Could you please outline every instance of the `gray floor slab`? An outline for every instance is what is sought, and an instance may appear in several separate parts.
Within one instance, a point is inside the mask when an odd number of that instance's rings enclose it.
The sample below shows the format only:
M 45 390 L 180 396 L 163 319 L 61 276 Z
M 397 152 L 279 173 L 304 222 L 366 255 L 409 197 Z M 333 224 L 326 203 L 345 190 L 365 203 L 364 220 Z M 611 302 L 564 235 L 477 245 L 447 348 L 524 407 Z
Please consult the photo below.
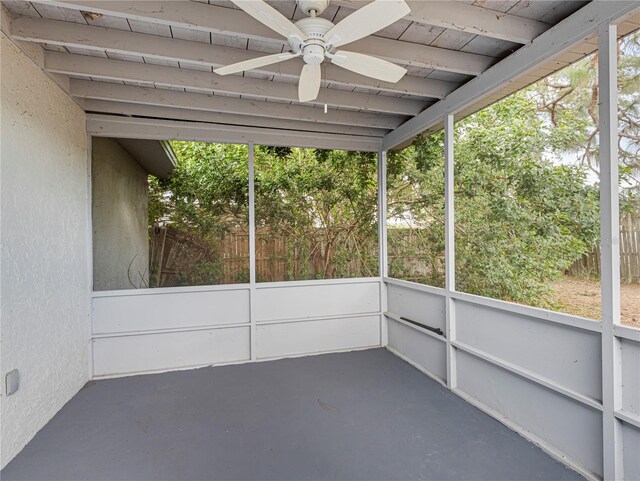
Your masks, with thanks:
M 2 480 L 431 480 L 583 480 L 579 475 L 563 466 L 530 443 L 383 349 L 364 351 L 115 379 L 89 382 L 2 472 Z

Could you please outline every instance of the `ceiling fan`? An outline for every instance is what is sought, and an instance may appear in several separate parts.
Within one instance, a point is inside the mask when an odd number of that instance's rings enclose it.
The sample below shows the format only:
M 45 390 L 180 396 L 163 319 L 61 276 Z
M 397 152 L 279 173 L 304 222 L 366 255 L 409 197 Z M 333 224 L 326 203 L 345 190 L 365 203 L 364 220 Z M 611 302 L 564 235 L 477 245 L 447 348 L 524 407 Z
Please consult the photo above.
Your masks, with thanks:
M 259 68 L 301 56 L 305 62 L 299 79 L 298 90 L 299 102 L 315 101 L 319 92 L 321 81 L 321 65 L 327 57 L 336 65 L 356 73 L 384 81 L 394 83 L 400 80 L 406 73 L 406 69 L 387 61 L 371 56 L 336 48 L 375 33 L 402 18 L 409 13 L 410 9 L 404 0 L 375 0 L 356 11 L 335 25 L 328 20 L 318 17 L 328 6 L 330 0 L 297 0 L 299 7 L 309 16 L 294 23 L 262 0 L 230 0 L 238 7 L 268 27 L 287 38 L 291 51 L 264 56 L 240 62 L 213 70 L 221 76 Z

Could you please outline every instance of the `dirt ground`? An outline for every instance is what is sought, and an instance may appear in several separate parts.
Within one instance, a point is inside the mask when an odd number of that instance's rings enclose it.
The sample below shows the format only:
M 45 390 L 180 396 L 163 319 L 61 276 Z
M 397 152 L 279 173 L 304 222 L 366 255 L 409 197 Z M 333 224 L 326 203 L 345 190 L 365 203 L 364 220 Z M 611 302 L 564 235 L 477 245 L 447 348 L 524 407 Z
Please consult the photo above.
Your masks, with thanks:
M 566 313 L 573 314 L 593 319 L 600 319 L 601 304 L 600 281 L 589 280 L 566 276 L 553 284 L 557 294 L 557 302 L 562 306 L 561 311 Z M 621 284 L 621 322 L 625 325 L 640 328 L 640 284 Z

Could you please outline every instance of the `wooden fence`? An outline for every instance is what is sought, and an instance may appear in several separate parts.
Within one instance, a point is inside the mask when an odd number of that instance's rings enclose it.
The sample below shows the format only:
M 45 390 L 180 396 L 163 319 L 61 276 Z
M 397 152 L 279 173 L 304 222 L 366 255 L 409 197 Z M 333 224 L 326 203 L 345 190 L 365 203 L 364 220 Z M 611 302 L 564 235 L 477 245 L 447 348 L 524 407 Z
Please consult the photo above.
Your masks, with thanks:
M 182 285 L 204 285 L 249 282 L 249 243 L 248 232 L 239 230 L 227 233 L 214 242 L 209 243 L 170 226 L 155 226 L 150 233 L 150 286 L 155 287 L 170 287 Z M 328 254 L 321 229 L 301 240 L 288 235 L 274 235 L 266 229 L 256 232 L 256 277 L 258 281 L 278 281 L 338 277 L 355 277 L 377 275 L 377 245 L 341 262 L 337 268 L 332 257 L 329 271 L 326 263 Z M 360 247 L 348 244 L 342 247 L 356 251 Z
M 620 244 L 620 270 L 621 282 L 626 283 L 640 283 L 640 215 L 630 215 L 621 219 Z M 568 274 L 576 276 L 587 276 L 600 277 L 600 262 L 601 258 L 599 245 L 592 252 L 584 256 L 569 268 Z
M 150 287 L 171 287 L 183 285 L 203 285 L 248 282 L 249 278 L 249 244 L 248 233 L 236 233 L 222 237 L 215 246 L 207 243 L 201 239 L 171 227 L 163 227 L 155 226 L 150 233 Z
M 188 285 L 249 282 L 249 241 L 247 232 L 239 231 L 228 233 L 212 246 L 171 227 L 156 227 L 151 231 L 150 254 L 150 285 L 156 287 Z M 256 234 L 256 276 L 259 281 L 272 281 L 332 277 L 331 273 L 323 271 L 324 259 L 321 241 L 312 240 L 315 252 L 309 252 L 309 239 L 300 241 L 288 236 L 275 236 L 264 230 Z M 626 283 L 640 283 L 640 216 L 627 216 L 621 222 L 620 246 L 621 268 L 621 282 Z M 437 263 L 443 263 L 441 259 L 429 261 L 419 256 L 404 256 L 401 262 L 392 255 L 388 259 L 392 264 L 392 270 L 400 269 L 420 278 L 439 272 Z M 352 257 L 340 268 L 339 277 L 375 275 L 375 267 L 367 266 L 377 255 L 370 249 Z M 590 253 L 584 256 L 568 269 L 567 275 L 600 277 L 600 251 L 599 246 Z M 410 232 L 394 232 L 396 242 L 403 246 L 401 251 L 409 253 L 417 250 L 412 246 L 416 241 Z

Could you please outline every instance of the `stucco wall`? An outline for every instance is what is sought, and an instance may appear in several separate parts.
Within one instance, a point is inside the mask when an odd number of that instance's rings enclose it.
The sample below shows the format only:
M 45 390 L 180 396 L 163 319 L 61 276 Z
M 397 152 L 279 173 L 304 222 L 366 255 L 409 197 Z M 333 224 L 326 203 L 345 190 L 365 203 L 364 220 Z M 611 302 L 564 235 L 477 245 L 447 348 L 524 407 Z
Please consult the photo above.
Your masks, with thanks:
M 117 141 L 107 138 L 94 138 L 92 144 L 93 160 L 92 164 L 93 214 L 93 274 L 94 290 L 127 289 L 146 287 L 148 283 L 148 222 L 147 173 L 137 162 Z
M 0 398 L 2 467 L 16 455 L 26 444 L 87 381 L 89 376 L 90 287 L 88 265 L 88 151 L 84 112 L 5 36 L 1 35 L 0 61 L 1 97 L 0 199 L 1 205 L 1 312 L 0 367 L 2 386 Z M 7 398 L 4 394 L 4 375 L 16 367 L 20 373 L 20 387 L 18 392 Z

